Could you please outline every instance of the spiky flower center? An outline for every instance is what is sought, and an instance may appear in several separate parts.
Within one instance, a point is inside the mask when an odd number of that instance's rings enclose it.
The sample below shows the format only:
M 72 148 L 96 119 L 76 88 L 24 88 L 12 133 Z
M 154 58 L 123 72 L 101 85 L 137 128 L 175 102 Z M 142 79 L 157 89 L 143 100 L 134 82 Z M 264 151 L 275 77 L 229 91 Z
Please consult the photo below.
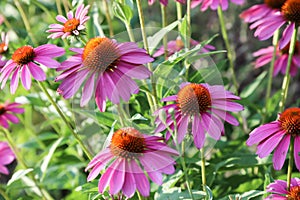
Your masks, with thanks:
M 287 199 L 290 200 L 300 200 L 300 186 L 293 186 L 295 187 L 291 187 L 289 193 L 288 191 L 288 195 Z
M 270 8 L 275 9 L 281 9 L 281 8 L 285 2 L 287 0 L 264 0 L 264 3 L 270 7 Z
M 3 42 L 4 43 L 0 43 L 0 54 L 1 54 L 5 53 L 8 49 L 7 45 Z
M 182 113 L 188 115 L 194 115 L 198 113 L 202 113 L 207 111 L 211 106 L 211 97 L 209 92 L 208 89 L 200 84 L 196 84 L 192 83 L 185 86 L 178 92 L 177 98 L 177 102 L 179 106 Z
M 183 41 L 179 38 L 177 38 L 176 41 L 176 46 L 180 49 L 181 49 L 185 46 L 184 45 Z
M 294 51 L 294 55 L 295 55 L 299 54 L 300 50 L 300 42 L 298 41 L 297 40 Z M 288 54 L 289 53 L 290 43 L 289 43 L 281 50 L 281 54 Z
M 4 114 L 6 111 L 5 106 L 0 104 L 0 115 Z
M 117 67 L 117 65 L 119 61 L 120 53 L 118 48 L 116 44 L 111 40 L 105 37 L 97 37 L 90 40 L 85 47 L 84 50 L 82 57 L 84 66 L 92 70 L 96 70 L 101 73 L 105 71 L 106 70 L 112 70 Z
M 118 130 L 113 134 L 110 147 L 111 152 L 116 156 L 119 156 L 125 158 L 134 158 L 144 152 L 146 145 L 145 140 L 143 136 L 140 132 L 135 129 L 130 127 L 126 127 Z
M 29 46 L 24 46 L 17 49 L 12 56 L 12 60 L 19 65 L 29 64 L 27 63 L 32 62 L 35 56 L 34 50 L 33 47 Z
M 80 21 L 78 19 L 74 18 L 72 18 L 65 22 L 63 26 L 64 26 L 63 31 L 64 33 L 69 32 L 73 32 L 71 31 L 77 30 L 78 25 L 79 27 Z
M 298 0 L 287 0 L 282 7 L 282 12 L 285 19 L 289 21 L 294 22 L 298 24 L 300 23 L 300 1 Z
M 300 108 L 288 108 L 281 114 L 280 115 L 279 121 L 281 124 L 281 128 L 286 131 L 286 134 L 290 134 L 293 136 L 300 135 Z

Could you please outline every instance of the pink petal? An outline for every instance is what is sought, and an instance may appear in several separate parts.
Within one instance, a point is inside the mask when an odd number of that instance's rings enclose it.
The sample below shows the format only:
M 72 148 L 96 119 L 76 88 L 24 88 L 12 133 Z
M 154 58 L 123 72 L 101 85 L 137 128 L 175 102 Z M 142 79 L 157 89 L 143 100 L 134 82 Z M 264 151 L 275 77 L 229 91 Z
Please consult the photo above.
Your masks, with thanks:
M 281 140 L 279 144 L 276 148 L 274 152 L 273 159 L 273 165 L 275 170 L 280 170 L 282 167 L 286 158 L 286 157 L 288 150 L 290 142 L 290 134 L 288 134 Z

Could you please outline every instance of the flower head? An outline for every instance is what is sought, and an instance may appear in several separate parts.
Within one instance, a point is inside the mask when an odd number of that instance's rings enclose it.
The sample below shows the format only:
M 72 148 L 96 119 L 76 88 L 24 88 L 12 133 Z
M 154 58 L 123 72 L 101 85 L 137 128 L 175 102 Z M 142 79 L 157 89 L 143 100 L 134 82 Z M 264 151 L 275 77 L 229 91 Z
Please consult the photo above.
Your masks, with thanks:
M 10 174 L 9 173 L 9 171 L 6 166 L 7 165 L 11 163 L 15 160 L 15 155 L 7 143 L 5 142 L 0 141 L 0 173 L 6 175 Z
M 19 114 L 24 112 L 24 109 L 19 107 L 22 105 L 18 103 L 9 103 L 7 102 L 3 104 L 0 104 L 0 126 L 1 126 L 7 129 L 9 127 L 8 122 L 9 121 L 16 124 L 19 123 L 19 119 L 13 114 L 17 113 Z
M 287 45 L 287 46 L 280 50 L 277 46 L 276 51 L 276 59 L 274 65 L 274 69 L 273 76 L 275 76 L 280 72 L 285 75 L 288 61 L 288 53 L 290 44 Z M 255 63 L 255 67 L 258 68 L 263 66 L 271 62 L 273 55 L 274 48 L 275 47 L 271 46 L 270 47 L 261 49 L 258 51 L 253 53 L 254 57 L 258 57 Z M 290 71 L 290 75 L 295 76 L 297 72 L 297 68 L 299 68 L 300 66 L 300 42 L 298 41 L 295 48 L 294 54 L 292 60 Z
M 170 56 L 184 48 L 184 43 L 179 36 L 176 40 L 169 41 L 167 44 L 168 56 Z M 215 49 L 216 48 L 211 45 L 205 45 L 204 47 L 200 49 L 200 53 L 206 53 L 210 51 Z M 153 57 L 157 57 L 163 55 L 164 53 L 164 46 L 161 46 L 153 55 Z M 191 39 L 190 42 L 191 47 L 198 45 L 199 43 L 198 41 Z
M 49 25 L 49 30 L 47 30 L 47 32 L 52 33 L 47 37 L 53 39 L 61 37 L 63 39 L 69 36 L 78 36 L 85 28 L 84 24 L 85 24 L 90 17 L 86 16 L 88 12 L 88 10 L 90 6 L 89 5 L 85 7 L 84 7 L 83 3 L 77 7 L 75 14 L 75 17 L 72 11 L 68 11 L 67 18 L 63 17 L 65 16 L 59 15 L 56 18 L 56 20 L 64 24 L 53 24 Z
M 281 6 L 281 11 L 275 12 L 262 19 L 258 20 L 249 27 L 252 29 L 256 28 L 256 30 L 254 34 L 254 36 L 258 37 L 260 40 L 264 40 L 268 39 L 272 36 L 273 36 L 275 31 L 279 29 L 284 25 L 286 25 L 281 38 L 279 42 L 279 48 L 281 49 L 285 47 L 290 41 L 294 30 L 296 26 L 298 26 L 300 22 L 300 1 L 298 0 L 286 0 L 282 7 Z
M 222 120 L 224 120 L 233 125 L 237 126 L 240 123 L 228 112 L 237 112 L 243 110 L 243 106 L 231 100 L 241 99 L 240 98 L 225 90 L 223 86 L 212 86 L 205 84 L 185 83 L 176 95 L 170 96 L 161 100 L 164 101 L 174 101 L 177 103 L 166 105 L 159 110 L 154 114 L 158 114 L 158 112 L 165 111 L 167 114 L 166 122 L 161 121 L 158 117 L 156 120 L 157 126 L 156 132 L 160 132 L 166 129 L 166 123 L 174 132 L 175 128 L 172 114 L 168 111 L 171 107 L 174 111 L 174 115 L 177 127 L 177 135 L 178 143 L 181 143 L 187 132 L 189 126 L 191 125 L 195 144 L 198 149 L 203 147 L 205 140 L 205 133 L 207 132 L 213 139 L 218 140 L 220 139 L 221 135 L 224 131 L 224 126 Z M 170 138 L 170 134 L 168 130 L 167 134 L 167 138 Z
M 7 60 L 3 60 L 3 56 L 2 55 L 6 53 L 8 50 L 8 44 L 9 42 L 8 35 L 3 32 L 1 34 L 0 49 L 0 68 L 2 68 L 7 62 Z
M 57 68 L 61 64 L 58 62 L 52 59 L 56 57 L 61 56 L 65 53 L 65 50 L 62 48 L 52 44 L 46 44 L 35 48 L 27 45 L 19 48 L 13 53 L 12 57 L 1 70 L 0 82 L 2 82 L 1 89 L 4 88 L 7 81 L 11 74 L 12 74 L 10 90 L 12 94 L 14 94 L 18 86 L 20 73 L 21 75 L 21 82 L 25 89 L 29 90 L 31 86 L 31 74 L 37 81 L 43 81 L 47 78 L 44 72 L 40 67 L 40 64 L 50 68 Z
M 56 81 L 63 80 L 57 91 L 62 94 L 65 99 L 71 98 L 78 90 L 87 77 L 87 80 L 83 89 L 81 100 L 81 106 L 86 105 L 92 96 L 95 87 L 95 97 L 97 105 L 100 111 L 105 111 L 106 105 L 106 98 L 110 99 L 114 104 L 118 104 L 121 98 L 125 101 L 129 101 L 131 94 L 138 93 L 139 87 L 131 78 L 144 79 L 150 76 L 151 72 L 142 65 L 154 60 L 150 57 L 144 49 L 139 48 L 136 44 L 131 42 L 119 43 L 105 37 L 97 37 L 90 40 L 84 48 L 71 48 L 70 50 L 77 53 L 62 63 L 58 70 L 64 72 L 56 78 Z
M 273 200 L 277 199 L 278 200 L 284 200 L 288 199 L 289 200 L 298 200 L 300 197 L 300 179 L 298 178 L 292 178 L 291 181 L 290 188 L 291 189 L 287 190 L 287 182 L 282 180 L 275 180 L 275 182 L 274 183 L 270 183 L 267 187 L 267 192 L 272 193 L 264 199 L 267 200 Z
M 227 10 L 228 8 L 229 0 L 192 0 L 191 7 L 193 8 L 197 6 L 202 3 L 201 10 L 202 11 L 206 11 L 210 6 L 210 9 L 215 10 L 220 6 L 222 9 L 223 10 Z M 244 3 L 244 0 L 230 0 L 231 2 L 235 4 L 240 5 Z
M 275 170 L 280 170 L 283 166 L 290 143 L 291 137 L 294 137 L 294 157 L 296 166 L 299 171 L 300 169 L 300 155 L 299 157 L 300 149 L 300 108 L 287 108 L 283 113 L 279 114 L 279 119 L 270 123 L 261 126 L 255 129 L 251 132 L 249 137 L 246 143 L 249 146 L 256 144 L 258 144 L 257 149 L 257 153 L 260 158 L 267 157 L 274 149 L 273 161 L 273 165 Z
M 164 138 L 156 136 L 149 136 L 141 133 L 135 129 L 130 127 L 126 127 L 118 130 L 113 134 L 110 145 L 93 158 L 93 159 L 87 166 L 86 170 L 92 169 L 87 179 L 89 182 L 97 177 L 101 170 L 105 169 L 105 171 L 100 178 L 98 188 L 100 193 L 103 193 L 109 185 L 109 194 L 114 195 L 121 191 L 125 196 L 129 198 L 133 196 L 136 189 L 139 191 L 142 196 L 149 196 L 150 190 L 150 185 L 147 176 L 154 182 L 160 185 L 162 184 L 163 173 L 167 174 L 171 174 L 175 172 L 175 167 L 174 169 L 175 160 L 170 156 L 177 156 L 178 152 L 169 147 L 163 142 Z
M 265 4 L 259 4 L 255 5 L 244 11 L 240 14 L 240 16 L 244 21 L 248 23 L 252 23 L 265 17 L 266 17 L 274 12 L 276 12 L 280 11 L 281 7 L 282 7 L 286 0 L 265 0 L 264 3 Z

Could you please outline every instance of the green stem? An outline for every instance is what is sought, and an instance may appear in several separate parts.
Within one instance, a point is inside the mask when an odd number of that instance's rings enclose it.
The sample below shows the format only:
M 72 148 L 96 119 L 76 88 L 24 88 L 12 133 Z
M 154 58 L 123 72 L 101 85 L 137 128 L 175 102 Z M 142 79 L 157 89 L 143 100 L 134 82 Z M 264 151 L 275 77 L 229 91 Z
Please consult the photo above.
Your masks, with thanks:
M 6 200 L 10 200 L 9 196 L 6 194 L 5 190 L 3 190 L 0 186 L 0 195 Z
M 291 138 L 292 136 L 290 145 L 289 160 L 288 166 L 287 179 L 287 191 L 291 190 L 290 189 L 291 180 L 292 176 L 292 172 L 294 163 L 294 138 L 292 135 Z
M 181 149 L 177 141 L 177 135 L 178 137 L 177 128 L 177 124 L 174 113 L 172 113 L 172 119 L 174 123 L 174 131 L 167 125 L 166 121 L 162 121 L 167 129 L 171 135 L 175 144 L 177 151 L 180 152 L 181 150 L 180 160 L 182 167 L 185 178 L 186 183 L 189 194 L 192 200 L 194 200 L 194 198 L 191 187 L 190 188 L 190 183 L 189 178 L 187 173 L 187 169 L 184 157 L 184 142 L 182 142 L 182 147 Z
M 290 79 L 290 71 L 292 60 L 294 53 L 295 48 L 297 39 L 298 27 L 296 26 L 293 32 L 293 33 L 290 44 L 289 50 L 289 54 L 287 66 L 285 74 L 282 85 L 281 98 L 281 100 L 279 104 L 279 110 L 280 114 L 284 109 L 284 107 L 287 97 L 288 91 Z
M 21 166 L 22 168 L 26 169 L 30 168 L 28 166 L 23 159 L 23 158 L 16 146 L 15 147 L 14 142 L 11 136 L 9 131 L 6 129 L 1 127 L 2 132 L 3 132 L 6 139 L 10 147 L 14 153 L 18 162 Z M 33 181 L 35 186 L 38 190 L 42 196 L 42 198 L 46 200 L 46 199 L 53 200 L 53 199 L 48 192 L 39 185 L 35 177 L 31 173 L 27 174 L 30 176 Z
M 132 28 L 130 24 L 131 23 L 125 23 L 125 25 L 129 38 L 131 42 L 135 42 L 135 38 L 133 33 Z
M 191 32 L 191 0 L 187 0 L 187 9 L 186 7 L 187 11 L 186 9 L 187 21 L 187 30 L 186 41 L 185 39 L 186 45 L 185 43 L 186 48 L 190 48 L 190 44 Z
M 140 200 L 144 200 L 144 199 L 139 192 L 137 192 L 138 198 Z
M 142 7 L 141 0 L 136 0 L 137 4 L 139 19 L 140 20 L 140 24 L 142 35 L 144 46 L 144 47 L 148 54 L 150 54 L 149 47 L 147 39 L 147 35 L 145 29 L 145 22 Z M 151 111 L 155 112 L 153 111 L 157 110 L 157 107 L 158 103 L 157 96 L 156 86 L 156 82 L 153 77 L 154 76 L 150 76 L 150 80 L 152 85 L 152 94 L 154 98 L 152 99 L 154 100 L 153 103 L 151 103 L 149 102 L 151 110 Z M 147 65 L 149 70 L 152 72 L 153 72 L 153 68 L 152 63 L 148 63 Z
M 265 112 L 263 120 L 263 124 L 264 123 L 268 115 L 269 101 L 269 97 L 270 99 L 272 85 L 273 77 L 274 68 L 275 64 L 277 49 L 277 47 L 279 39 L 279 30 L 278 30 L 274 33 L 273 40 L 273 46 L 274 48 L 272 58 L 270 65 L 268 77 L 268 81 L 266 94 L 265 103 Z
M 91 153 L 90 152 L 85 146 L 78 133 L 76 133 L 73 127 L 67 119 L 63 113 L 54 100 L 48 92 L 46 88 L 45 87 L 42 82 L 38 82 L 39 85 L 41 89 L 46 95 L 49 100 L 54 107 L 55 109 L 69 129 L 86 155 L 90 160 L 93 158 Z
M 234 53 L 231 48 L 230 45 L 226 29 L 223 13 L 222 9 L 219 5 L 218 10 L 218 14 L 221 30 L 221 31 L 223 38 L 227 51 L 227 55 L 229 62 L 229 67 L 231 72 L 233 84 L 235 89 L 235 94 L 238 94 L 238 86 L 239 88 L 237 81 L 234 68 Z
M 113 37 L 114 35 L 113 27 L 111 18 L 109 10 L 109 8 L 107 0 L 103 0 L 103 1 L 105 12 L 106 17 L 109 29 L 109 33 L 110 37 Z
M 59 15 L 63 15 L 62 10 L 62 9 L 61 5 L 60 0 L 56 0 L 56 5 L 58 12 Z
M 204 146 L 201 150 L 200 148 L 201 160 L 201 169 L 202 179 L 203 191 L 206 192 L 206 179 L 205 164 L 206 160 L 205 159 L 204 150 Z
M 30 38 L 31 38 L 32 42 L 36 47 L 38 44 L 31 30 L 31 27 L 28 19 L 27 18 L 27 17 L 19 1 L 18 0 L 14 0 L 14 2 L 21 16 L 24 23 L 26 29 L 28 33 Z
M 162 28 L 164 29 L 167 25 L 167 16 L 166 9 L 167 7 L 162 4 L 161 3 L 161 7 L 162 21 Z M 168 52 L 167 41 L 168 43 L 167 33 L 163 38 L 164 54 L 165 59 L 169 58 L 168 57 Z
M 181 3 L 177 2 L 176 3 L 177 16 L 177 20 L 181 20 L 182 18 L 182 7 Z M 179 24 L 178 27 L 178 32 L 180 32 L 181 24 Z

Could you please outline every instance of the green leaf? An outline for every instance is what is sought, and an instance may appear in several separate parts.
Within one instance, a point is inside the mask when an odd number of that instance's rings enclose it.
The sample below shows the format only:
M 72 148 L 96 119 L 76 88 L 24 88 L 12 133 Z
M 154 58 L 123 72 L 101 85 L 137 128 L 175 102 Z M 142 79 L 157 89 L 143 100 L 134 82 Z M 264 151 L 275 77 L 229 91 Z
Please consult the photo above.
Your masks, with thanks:
M 176 200 L 174 199 L 190 200 L 191 198 L 189 192 L 186 190 L 182 191 L 182 189 L 178 187 L 174 187 L 167 190 L 163 190 L 163 193 L 156 193 L 154 197 L 157 200 Z M 202 199 L 206 196 L 205 192 L 201 191 L 198 191 L 194 190 L 192 191 L 194 199 Z
M 182 37 L 181 37 L 184 44 L 186 44 L 186 38 L 188 31 L 188 26 L 187 19 L 186 15 L 185 15 L 180 25 L 180 33 Z
M 265 78 L 267 74 L 267 72 L 265 71 L 256 78 L 255 81 L 250 84 L 242 91 L 240 95 L 242 98 L 246 98 L 250 96 L 251 94 L 255 93 L 255 92 Z
M 47 155 L 44 158 L 40 168 L 42 173 L 41 181 L 42 180 L 43 180 L 45 176 L 48 166 L 53 155 L 55 151 L 60 144 L 61 142 L 64 138 L 59 138 L 59 139 L 55 141 L 49 150 Z
M 176 21 L 163 28 L 152 36 L 148 37 L 147 39 L 148 43 L 150 46 L 150 55 L 152 55 L 156 49 L 156 48 L 160 42 L 164 37 L 167 34 L 172 30 L 178 25 L 180 21 Z
M 29 169 L 22 170 L 18 170 L 18 171 L 14 173 L 12 177 L 7 184 L 8 185 L 9 185 L 25 176 L 27 174 L 31 172 L 32 170 L 33 172 L 33 168 L 29 168 Z
M 117 17 L 126 24 L 130 24 L 130 22 L 133 16 L 133 13 L 130 7 L 131 6 L 121 4 L 121 3 L 115 1 L 113 5 L 113 12 L 116 17 Z

